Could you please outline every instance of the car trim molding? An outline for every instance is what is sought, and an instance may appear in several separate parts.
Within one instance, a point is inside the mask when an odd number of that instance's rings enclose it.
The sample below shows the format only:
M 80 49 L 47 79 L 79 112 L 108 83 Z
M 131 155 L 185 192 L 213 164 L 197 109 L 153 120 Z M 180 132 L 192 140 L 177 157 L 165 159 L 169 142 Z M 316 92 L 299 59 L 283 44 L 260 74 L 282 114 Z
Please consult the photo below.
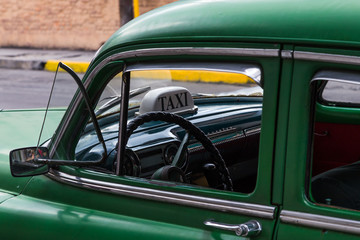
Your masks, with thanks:
M 214 140 L 218 137 L 226 137 L 226 133 L 232 133 L 236 135 L 230 136 L 229 137 L 223 140 L 214 142 L 213 144 L 216 146 L 218 146 L 222 144 L 232 142 L 240 139 L 245 138 L 245 134 L 242 132 L 236 132 L 238 131 L 234 128 L 229 128 L 222 131 L 221 130 L 218 132 L 207 134 L 208 138 L 212 140 Z M 201 144 L 197 146 L 189 146 L 188 149 L 189 153 L 191 153 L 205 149 L 203 145 Z M 199 143 L 197 140 L 189 142 L 192 144 L 195 143 Z
M 255 217 L 259 217 L 269 219 L 274 219 L 275 207 L 255 204 L 243 203 L 235 201 L 218 199 L 214 198 L 197 196 L 179 193 L 165 191 L 148 188 L 132 186 L 123 184 L 99 181 L 92 179 L 78 177 L 54 170 L 52 170 L 46 175 L 52 179 L 75 186 L 100 191 L 115 194 L 131 197 L 135 197 L 144 199 L 148 199 L 158 201 L 192 207 L 196 207 L 206 209 L 218 211 L 245 215 Z
M 333 54 L 319 53 L 300 51 L 294 51 L 294 59 L 299 60 L 303 60 L 320 61 L 333 63 L 348 64 L 360 65 L 360 57 L 356 56 L 352 56 Z
M 324 216 L 322 215 L 312 214 L 300 212 L 286 210 L 282 210 L 280 214 L 280 218 L 281 222 L 286 223 L 302 226 L 322 229 L 331 230 L 347 233 L 360 234 L 360 221 L 357 221 L 340 218 Z
M 293 57 L 293 55 L 294 51 L 292 50 L 282 50 L 281 53 L 281 58 L 286 59 L 292 59 Z
M 262 133 L 261 132 L 261 126 L 255 126 L 257 127 L 249 128 L 244 130 L 246 136 L 254 135 Z

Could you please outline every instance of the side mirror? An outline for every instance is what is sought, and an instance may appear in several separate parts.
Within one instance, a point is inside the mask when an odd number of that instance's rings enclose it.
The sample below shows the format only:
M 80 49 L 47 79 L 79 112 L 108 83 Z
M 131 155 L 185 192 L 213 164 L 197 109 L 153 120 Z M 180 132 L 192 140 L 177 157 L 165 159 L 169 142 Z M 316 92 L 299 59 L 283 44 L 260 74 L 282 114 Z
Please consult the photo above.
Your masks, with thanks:
M 48 158 L 48 149 L 45 147 L 29 147 L 27 148 L 23 148 L 12 150 L 10 153 L 10 162 L 11 174 L 15 177 L 21 177 L 38 175 L 46 173 L 50 170 L 48 164 L 44 164 L 43 160 Z

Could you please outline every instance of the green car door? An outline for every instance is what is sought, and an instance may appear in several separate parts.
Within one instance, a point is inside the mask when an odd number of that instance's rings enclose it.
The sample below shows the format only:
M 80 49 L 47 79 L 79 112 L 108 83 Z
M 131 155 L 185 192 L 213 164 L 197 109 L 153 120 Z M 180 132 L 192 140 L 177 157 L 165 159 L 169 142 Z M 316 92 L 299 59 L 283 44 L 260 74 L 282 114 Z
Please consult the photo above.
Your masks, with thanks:
M 356 50 L 326 49 L 303 47 L 294 47 L 293 58 L 287 61 L 293 63 L 293 73 L 286 76 L 292 79 L 291 94 L 287 96 L 289 115 L 286 132 L 283 139 L 286 147 L 286 154 L 284 158 L 286 162 L 283 198 L 283 208 L 280 213 L 280 221 L 278 235 L 278 239 L 288 239 L 291 235 L 292 239 L 316 238 L 320 239 L 358 239 L 360 223 L 359 209 L 356 204 L 359 198 L 357 193 L 358 175 L 357 169 L 358 155 L 358 134 L 360 110 L 358 97 L 359 73 L 359 60 L 360 52 Z
M 120 49 L 102 59 L 101 64 L 96 65 L 88 72 L 83 81 L 91 103 L 98 103 L 100 95 L 104 94 L 115 78 L 115 84 L 109 87 L 121 91 L 122 97 L 118 103 L 119 112 L 103 115 L 97 119 L 106 144 L 108 160 L 118 154 L 124 170 L 117 173 L 114 159 L 111 166 L 66 166 L 53 162 L 47 175 L 33 176 L 21 194 L 2 203 L 0 208 L 1 224 L 4 228 L 13 229 L 4 233 L 7 238 L 48 239 L 140 239 L 236 239 L 240 237 L 272 240 L 277 220 L 278 207 L 272 204 L 272 178 L 274 141 L 276 125 L 280 61 L 278 48 L 268 44 L 231 44 L 197 43 L 195 51 L 191 46 L 196 43 L 152 44 L 124 52 Z M 155 152 L 171 141 L 169 137 L 163 138 L 161 134 L 166 132 L 167 124 L 147 123 L 131 137 L 125 151 L 120 147 L 127 122 L 136 118 L 140 106 L 131 107 L 133 90 L 127 95 L 127 82 L 135 83 L 136 69 L 155 62 L 163 68 L 183 64 L 180 72 L 173 71 L 171 76 L 178 74 L 192 75 L 199 69 L 208 71 L 247 75 L 251 76 L 256 68 L 261 76 L 254 77 L 263 88 L 263 97 L 252 96 L 248 97 L 231 95 L 218 98 L 192 95 L 198 110 L 181 116 L 201 128 L 205 134 L 222 153 L 229 170 L 233 185 L 225 190 L 211 183 L 212 177 L 202 176 L 195 162 L 209 158 L 190 138 L 185 151 L 193 158 L 184 172 L 187 181 L 171 179 L 165 180 L 146 176 L 146 165 L 161 161 L 165 157 Z M 96 142 L 85 155 L 81 144 L 97 139 L 93 125 L 81 93 L 77 92 L 54 135 L 47 145 L 51 159 L 63 160 L 74 163 L 74 159 L 81 161 L 103 147 Z M 160 98 L 163 104 L 167 96 L 167 108 L 186 104 L 193 99 L 183 100 L 181 95 L 175 93 L 170 102 L 171 94 Z M 255 158 L 251 158 L 252 165 L 237 164 L 238 159 L 249 155 L 254 148 L 256 152 Z M 136 160 L 141 168 L 140 174 L 136 174 L 134 168 L 128 171 L 127 165 L 136 164 Z M 108 121 L 116 121 L 116 137 L 106 137 L 113 133 Z M 170 136 L 178 134 L 182 140 L 183 133 L 175 128 L 166 133 Z M 256 176 L 248 179 L 241 175 L 252 171 Z M 129 158 L 128 151 L 139 156 L 139 160 Z M 219 167 L 214 159 L 214 163 L 200 168 Z M 240 148 L 243 155 L 235 155 Z M 201 183 L 200 179 L 206 179 L 208 183 Z M 220 88 L 221 84 L 216 83 L 215 88 Z M 247 70 L 236 70 L 241 66 Z M 128 117 L 123 119 L 125 112 Z

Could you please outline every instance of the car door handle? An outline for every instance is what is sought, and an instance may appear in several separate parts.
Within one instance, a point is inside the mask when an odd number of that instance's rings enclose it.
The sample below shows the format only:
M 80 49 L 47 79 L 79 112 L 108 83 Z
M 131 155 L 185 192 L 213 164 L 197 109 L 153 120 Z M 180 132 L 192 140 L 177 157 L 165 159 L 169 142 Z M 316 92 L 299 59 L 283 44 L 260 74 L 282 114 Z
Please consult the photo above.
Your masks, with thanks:
M 216 222 L 212 220 L 207 220 L 203 223 L 207 226 L 213 227 L 219 229 L 231 231 L 234 231 L 236 235 L 244 237 L 250 237 L 258 235 L 261 232 L 262 228 L 260 223 L 259 222 L 255 220 L 251 220 L 245 223 L 237 225 L 232 224 L 228 224 Z

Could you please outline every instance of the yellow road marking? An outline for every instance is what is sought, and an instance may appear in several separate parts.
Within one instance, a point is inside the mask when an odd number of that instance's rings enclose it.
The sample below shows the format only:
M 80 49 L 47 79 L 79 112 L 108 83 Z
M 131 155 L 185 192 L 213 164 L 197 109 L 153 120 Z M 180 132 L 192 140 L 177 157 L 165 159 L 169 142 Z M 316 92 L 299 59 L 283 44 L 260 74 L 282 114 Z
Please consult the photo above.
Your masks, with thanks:
M 89 65 L 89 63 L 87 62 L 79 62 L 65 61 L 61 61 L 61 62 L 68 66 L 75 72 L 80 73 L 85 73 Z M 48 71 L 56 71 L 57 69 L 58 63 L 60 62 L 59 60 L 50 60 L 46 62 L 44 69 Z

